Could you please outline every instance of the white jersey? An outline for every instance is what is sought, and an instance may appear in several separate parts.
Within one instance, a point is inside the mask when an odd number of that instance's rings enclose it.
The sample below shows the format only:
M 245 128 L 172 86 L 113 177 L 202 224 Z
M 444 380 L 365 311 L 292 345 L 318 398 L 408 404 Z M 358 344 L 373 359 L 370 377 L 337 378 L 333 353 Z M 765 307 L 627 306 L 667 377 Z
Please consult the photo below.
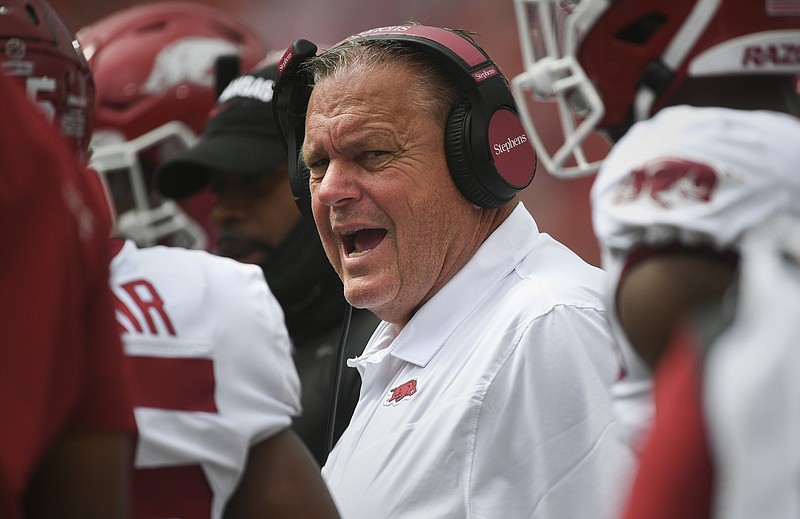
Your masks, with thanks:
M 795 117 L 775 112 L 677 106 L 664 109 L 648 120 L 637 123 L 613 148 L 603 163 L 591 190 L 593 225 L 601 249 L 602 265 L 609 274 L 608 298 L 615 299 L 621 274 L 632 253 L 642 248 L 675 245 L 682 246 L 708 246 L 717 250 L 736 249 L 747 230 L 781 211 L 800 211 L 800 176 L 796 173 L 800 160 L 800 123 Z M 650 424 L 649 373 L 628 344 L 619 324 L 615 305 L 609 304 L 609 314 L 612 326 L 626 356 L 629 376 L 613 388 L 619 416 L 629 429 L 627 435 L 636 443 Z
M 800 473 L 800 417 L 797 411 L 800 406 L 800 349 L 797 344 L 800 333 L 800 215 L 781 215 L 749 234 L 742 244 L 739 292 L 735 324 L 715 342 L 706 359 L 704 378 L 705 410 L 716 463 L 717 494 L 714 509 L 716 518 L 735 519 L 762 517 L 777 519 L 800 517 L 800 489 L 797 484 Z
M 139 435 L 135 461 L 133 517 L 220 517 L 242 474 L 250 447 L 290 426 L 292 417 L 300 412 L 299 383 L 280 306 L 268 288 L 260 268 L 203 252 L 162 246 L 140 249 L 128 240 L 111 262 L 111 285 L 116 298 L 116 314 L 132 379 L 132 396 Z
M 633 463 L 633 453 L 620 442 L 607 391 L 621 370 L 607 325 L 602 299 L 603 273 L 545 234 L 540 234 L 531 215 L 520 204 L 456 275 L 420 309 L 400 332 L 391 324 L 381 322 L 362 355 L 347 364 L 358 369 L 363 380 L 360 398 L 350 424 L 329 456 L 322 473 L 344 518 L 612 518 Z
M 678 243 L 686 245 L 707 245 L 717 249 L 737 248 L 741 238 L 747 230 L 781 211 L 800 211 L 800 176 L 796 173 L 800 160 L 800 122 L 794 117 L 776 112 L 678 106 L 664 109 L 651 119 L 637 123 L 614 147 L 604 162 L 591 190 L 593 226 L 601 248 L 603 266 L 610 274 L 614 290 L 629 254 L 642 246 L 657 246 Z

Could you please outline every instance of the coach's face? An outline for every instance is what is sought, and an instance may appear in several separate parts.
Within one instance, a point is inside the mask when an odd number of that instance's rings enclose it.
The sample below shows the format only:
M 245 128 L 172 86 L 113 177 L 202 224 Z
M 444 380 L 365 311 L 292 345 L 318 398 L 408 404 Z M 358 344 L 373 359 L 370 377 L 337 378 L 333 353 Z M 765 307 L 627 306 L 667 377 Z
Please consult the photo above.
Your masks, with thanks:
M 310 183 L 314 218 L 328 257 L 344 283 L 345 297 L 356 307 L 369 309 L 383 319 L 403 327 L 422 304 L 432 297 L 466 262 L 478 246 L 476 232 L 482 212 L 464 199 L 452 181 L 445 158 L 443 121 L 435 120 L 418 93 L 424 84 L 409 65 L 387 64 L 374 64 L 368 74 L 363 69 L 348 71 L 321 79 L 313 90 L 308 107 L 303 154 L 311 170 Z

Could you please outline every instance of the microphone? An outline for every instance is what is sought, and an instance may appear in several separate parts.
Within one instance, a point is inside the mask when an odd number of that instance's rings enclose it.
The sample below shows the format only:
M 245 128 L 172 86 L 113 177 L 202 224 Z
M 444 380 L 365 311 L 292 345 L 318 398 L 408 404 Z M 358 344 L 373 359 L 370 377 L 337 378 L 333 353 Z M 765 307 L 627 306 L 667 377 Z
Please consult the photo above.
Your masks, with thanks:
M 341 376 L 344 366 L 345 348 L 352 316 L 352 306 L 346 302 L 346 309 L 337 354 L 336 361 L 334 365 L 334 374 L 332 386 L 326 436 L 324 458 L 327 458 L 333 447 L 333 439 L 335 432 L 336 417 L 337 411 L 338 395 L 341 383 Z

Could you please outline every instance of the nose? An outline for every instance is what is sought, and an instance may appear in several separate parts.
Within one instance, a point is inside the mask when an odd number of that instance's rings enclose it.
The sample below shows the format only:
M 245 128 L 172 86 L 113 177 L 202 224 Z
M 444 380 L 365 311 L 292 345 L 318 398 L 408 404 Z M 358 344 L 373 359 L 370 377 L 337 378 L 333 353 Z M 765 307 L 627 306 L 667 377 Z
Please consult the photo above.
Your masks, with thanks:
M 209 215 L 210 222 L 221 229 L 229 227 L 246 219 L 246 204 L 234 192 L 225 190 L 216 191 L 214 202 Z
M 312 202 L 315 197 L 321 204 L 331 207 L 335 207 L 354 202 L 361 197 L 361 190 L 359 182 L 358 167 L 354 164 L 343 161 L 331 160 L 322 178 L 317 181 L 311 179 Z

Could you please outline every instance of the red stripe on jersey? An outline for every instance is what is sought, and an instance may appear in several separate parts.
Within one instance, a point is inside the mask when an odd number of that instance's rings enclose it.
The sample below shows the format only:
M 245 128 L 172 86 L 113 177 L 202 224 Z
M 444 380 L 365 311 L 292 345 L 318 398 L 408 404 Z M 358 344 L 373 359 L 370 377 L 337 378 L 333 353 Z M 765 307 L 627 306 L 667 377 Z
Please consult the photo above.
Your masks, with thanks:
M 126 356 L 133 380 L 132 398 L 134 407 L 142 407 L 174 410 L 208 412 L 217 412 L 215 400 L 215 380 L 212 360 L 203 358 L 170 358 L 143 356 Z

